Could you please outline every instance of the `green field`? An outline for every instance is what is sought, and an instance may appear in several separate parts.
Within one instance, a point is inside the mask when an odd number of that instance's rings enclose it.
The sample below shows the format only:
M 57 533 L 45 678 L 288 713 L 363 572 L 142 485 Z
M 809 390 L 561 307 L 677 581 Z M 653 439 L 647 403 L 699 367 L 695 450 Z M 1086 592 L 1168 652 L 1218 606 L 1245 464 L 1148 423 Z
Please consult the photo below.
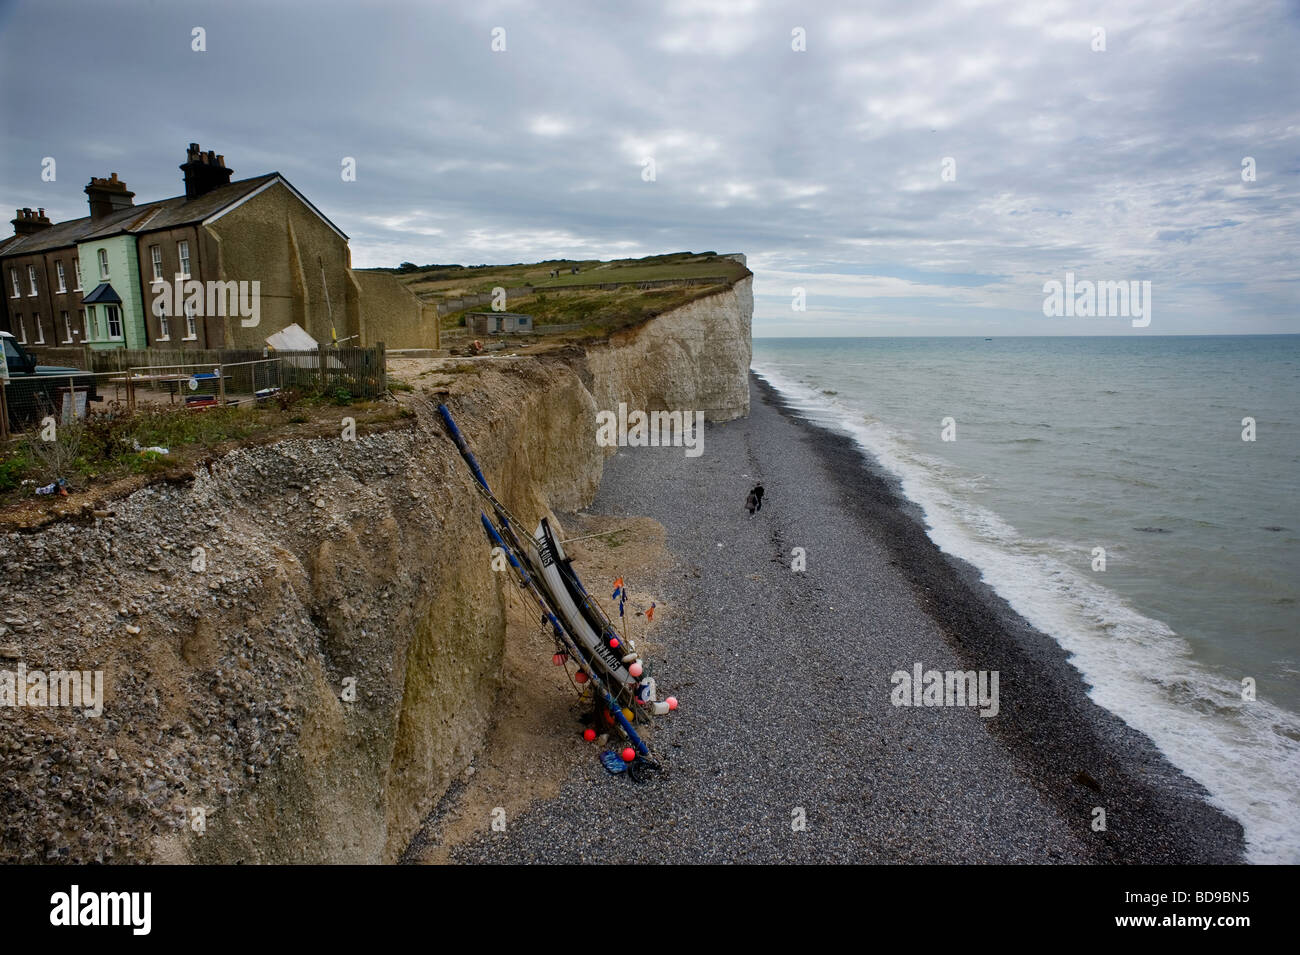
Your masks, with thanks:
M 725 289 L 749 273 L 743 264 L 716 254 L 683 252 L 636 259 L 610 260 L 557 260 L 538 263 L 497 266 L 433 266 L 390 270 L 421 299 L 432 304 L 490 292 L 496 287 L 515 288 L 528 285 L 537 290 L 533 295 L 510 299 L 507 311 L 533 315 L 538 325 L 583 323 L 588 334 L 603 334 L 633 325 L 694 300 Z M 634 286 L 612 289 L 594 288 L 603 284 L 717 278 L 716 283 L 641 290 Z M 442 316 L 442 326 L 448 329 L 463 325 L 464 311 L 486 310 L 489 306 L 480 304 Z M 593 286 L 590 290 L 561 288 L 549 293 L 548 288 L 576 285 Z M 559 269 L 559 275 L 551 278 L 550 271 Z

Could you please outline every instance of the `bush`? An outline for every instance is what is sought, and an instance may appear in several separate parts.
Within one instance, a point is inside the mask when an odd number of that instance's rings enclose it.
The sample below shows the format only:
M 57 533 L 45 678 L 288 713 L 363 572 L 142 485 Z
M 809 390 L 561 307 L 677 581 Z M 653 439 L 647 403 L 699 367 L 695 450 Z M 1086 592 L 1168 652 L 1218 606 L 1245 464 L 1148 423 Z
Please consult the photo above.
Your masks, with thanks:
M 0 493 L 9 491 L 18 487 L 25 473 L 31 465 L 31 460 L 23 446 L 19 445 L 11 448 L 0 455 Z

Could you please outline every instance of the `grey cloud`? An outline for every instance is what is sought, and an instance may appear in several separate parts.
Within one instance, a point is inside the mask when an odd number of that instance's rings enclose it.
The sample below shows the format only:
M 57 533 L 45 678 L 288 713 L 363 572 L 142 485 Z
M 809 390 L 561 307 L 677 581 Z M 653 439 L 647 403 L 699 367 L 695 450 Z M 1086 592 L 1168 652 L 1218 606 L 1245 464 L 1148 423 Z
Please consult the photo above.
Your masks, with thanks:
M 238 176 L 281 170 L 352 237 L 354 263 L 514 261 L 567 255 L 630 255 L 688 248 L 747 251 L 756 272 L 809 273 L 808 289 L 881 262 L 918 272 L 996 275 L 972 291 L 921 279 L 915 301 L 863 298 L 859 308 L 836 301 L 835 329 L 872 333 L 892 307 L 891 330 L 1050 333 L 1038 307 L 1042 283 L 1070 271 L 1110 279 L 1151 279 L 1167 308 L 1165 331 L 1294 331 L 1297 312 L 1297 22 L 1281 8 L 1234 1 L 1199 9 L 1141 0 L 1109 7 L 1040 3 L 791 4 L 747 0 L 635 5 L 600 2 L 451 4 L 70 2 L 57 7 L 22 0 L 0 8 L 0 62 L 6 142 L 0 161 L 0 208 L 40 204 L 62 219 L 82 214 L 87 178 L 116 170 L 143 199 L 177 193 L 183 145 L 193 140 L 224 153 Z M 755 331 L 814 328 L 780 309 L 782 293 L 760 298 Z M 58 182 L 39 181 L 43 156 L 59 159 Z M 342 157 L 357 158 L 358 182 L 339 179 Z M 189 49 L 193 26 L 207 29 L 207 53 Z M 1107 52 L 1090 50 L 1092 27 L 1107 28 Z M 507 52 L 489 50 L 493 27 L 506 29 Z M 658 180 L 642 182 L 640 162 L 651 152 Z M 807 53 L 790 50 L 794 27 L 807 31 Z M 1241 161 L 1255 159 L 1257 181 L 1242 182 Z M 940 178 L 944 157 L 956 160 L 956 181 Z

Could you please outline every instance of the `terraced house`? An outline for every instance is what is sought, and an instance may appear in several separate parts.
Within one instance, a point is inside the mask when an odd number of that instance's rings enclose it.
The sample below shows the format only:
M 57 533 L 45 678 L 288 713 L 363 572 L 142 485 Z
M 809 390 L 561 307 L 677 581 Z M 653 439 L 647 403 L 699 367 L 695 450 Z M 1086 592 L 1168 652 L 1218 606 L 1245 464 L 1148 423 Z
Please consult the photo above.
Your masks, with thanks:
M 425 315 L 421 303 L 390 275 L 352 272 L 347 236 L 278 172 L 235 181 L 222 156 L 191 143 L 182 166 L 184 194 L 139 205 L 118 175 L 92 179 L 85 188 L 90 215 L 53 224 L 42 209 L 20 209 L 13 221 L 14 235 L 0 243 L 0 273 L 6 278 L 0 324 L 29 346 L 88 345 L 93 349 L 159 346 L 171 348 L 262 347 L 267 336 L 294 322 L 324 343 L 337 338 L 369 346 L 383 340 L 392 347 L 432 345 L 437 315 Z M 255 289 L 257 311 L 239 310 L 241 289 L 246 304 Z M 204 294 L 183 294 L 201 286 Z

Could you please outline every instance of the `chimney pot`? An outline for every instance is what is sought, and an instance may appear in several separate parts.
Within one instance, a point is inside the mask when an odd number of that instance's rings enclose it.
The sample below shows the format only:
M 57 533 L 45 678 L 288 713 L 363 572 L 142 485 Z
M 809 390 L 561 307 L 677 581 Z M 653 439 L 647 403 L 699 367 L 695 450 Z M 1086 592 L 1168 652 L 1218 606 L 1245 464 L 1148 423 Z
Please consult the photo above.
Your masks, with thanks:
M 15 235 L 30 235 L 38 232 L 53 225 L 44 215 L 43 208 L 39 216 L 30 208 L 16 209 L 16 216 L 11 222 L 14 228 Z
M 198 143 L 191 143 L 187 152 L 187 161 L 179 167 L 184 175 L 185 193 L 187 200 L 196 198 L 230 183 L 232 172 L 225 164 L 223 156 L 216 154 L 215 150 L 204 151 Z
M 92 219 L 98 219 L 118 210 L 132 207 L 134 194 L 128 190 L 125 184 L 114 171 L 108 178 L 93 177 L 85 189 L 89 202 Z

